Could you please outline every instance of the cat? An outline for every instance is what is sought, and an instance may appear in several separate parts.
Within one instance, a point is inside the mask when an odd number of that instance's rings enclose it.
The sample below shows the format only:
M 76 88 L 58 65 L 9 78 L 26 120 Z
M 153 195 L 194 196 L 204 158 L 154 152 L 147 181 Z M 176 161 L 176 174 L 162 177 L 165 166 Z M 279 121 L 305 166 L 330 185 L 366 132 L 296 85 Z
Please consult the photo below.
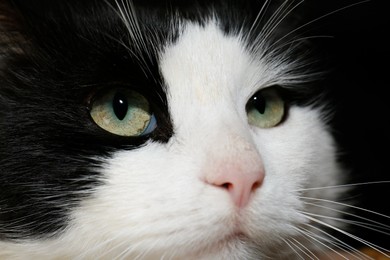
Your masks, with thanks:
M 364 258 L 368 257 L 337 237 L 335 233 L 348 234 L 348 221 L 342 220 L 354 207 L 350 199 L 349 170 L 340 160 L 340 150 L 331 126 L 334 110 L 322 83 L 327 76 L 320 53 L 313 42 L 319 37 L 308 29 L 322 16 L 304 17 L 310 8 L 297 1 L 211 1 L 71 0 L 65 1 L 43 0 L 6 0 L 0 6 L 0 259 L 309 259 Z M 368 242 L 363 243 L 386 255 L 387 249 Z

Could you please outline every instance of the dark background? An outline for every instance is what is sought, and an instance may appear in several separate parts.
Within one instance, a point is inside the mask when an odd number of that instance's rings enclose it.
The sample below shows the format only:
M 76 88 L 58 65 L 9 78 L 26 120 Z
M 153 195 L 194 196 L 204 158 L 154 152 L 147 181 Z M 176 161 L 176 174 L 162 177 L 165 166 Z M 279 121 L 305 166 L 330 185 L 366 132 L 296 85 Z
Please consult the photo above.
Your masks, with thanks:
M 325 81 L 330 92 L 336 112 L 333 124 L 335 128 L 335 136 L 342 148 L 342 162 L 352 169 L 350 183 L 385 181 L 390 181 L 390 103 L 388 91 L 390 90 L 390 21 L 390 0 L 370 0 L 341 10 L 318 21 L 314 27 L 318 35 L 328 35 L 333 37 L 315 40 L 332 70 Z M 357 206 L 385 214 L 390 216 L 390 183 L 359 185 L 346 199 L 358 201 Z M 352 230 L 353 234 L 390 250 L 390 236 L 356 226 Z M 335 0 L 333 1 L 311 1 L 312 6 L 318 10 L 318 16 L 358 2 L 358 1 Z M 390 227 L 390 219 L 356 210 L 353 213 L 382 223 Z M 352 239 L 350 243 L 356 244 Z M 364 220 L 354 219 L 364 222 Z

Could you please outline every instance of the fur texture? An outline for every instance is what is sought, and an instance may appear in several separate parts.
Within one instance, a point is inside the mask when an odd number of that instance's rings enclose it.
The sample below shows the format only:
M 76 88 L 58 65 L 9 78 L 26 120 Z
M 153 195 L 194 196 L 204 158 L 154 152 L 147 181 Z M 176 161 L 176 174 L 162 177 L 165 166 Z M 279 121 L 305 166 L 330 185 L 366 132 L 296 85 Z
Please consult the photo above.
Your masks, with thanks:
M 335 246 L 337 250 L 352 248 L 338 242 L 329 230 L 346 228 L 339 220 L 346 207 L 340 200 L 348 190 L 341 186 L 336 189 L 323 188 L 344 184 L 348 175 L 338 161 L 338 149 L 328 125 L 330 114 L 318 84 L 321 74 L 313 68 L 316 63 L 310 43 L 293 30 L 302 25 L 301 18 L 290 14 L 297 12 L 295 1 L 261 3 L 234 1 L 161 2 L 127 1 L 39 1 L 29 4 L 15 0 L 1 6 L 2 42 L 0 102 L 0 259 L 215 259 L 277 259 L 320 256 Z M 137 137 L 124 137 L 107 132 L 94 123 L 90 113 L 95 100 L 104 91 L 117 88 L 135 90 L 148 100 L 157 125 L 151 133 Z M 259 128 L 248 123 L 248 103 L 255 94 L 270 87 L 276 88 L 284 100 L 286 113 L 279 124 L 270 128 Z M 335 201 L 331 209 L 328 201 Z

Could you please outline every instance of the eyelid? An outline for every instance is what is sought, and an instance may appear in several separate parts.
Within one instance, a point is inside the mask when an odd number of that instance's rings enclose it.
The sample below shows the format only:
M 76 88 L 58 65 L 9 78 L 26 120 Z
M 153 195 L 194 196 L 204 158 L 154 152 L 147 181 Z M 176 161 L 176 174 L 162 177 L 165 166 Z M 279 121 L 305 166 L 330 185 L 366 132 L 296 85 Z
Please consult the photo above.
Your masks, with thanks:
M 92 105 L 96 99 L 100 97 L 111 90 L 116 89 L 122 89 L 125 91 L 133 91 L 137 92 L 143 96 L 148 100 L 151 100 L 147 94 L 140 88 L 126 84 L 116 83 L 114 83 L 110 82 L 112 83 L 103 84 L 99 84 L 99 85 L 89 89 L 86 94 L 84 99 L 84 103 L 87 107 L 89 111 L 90 110 Z

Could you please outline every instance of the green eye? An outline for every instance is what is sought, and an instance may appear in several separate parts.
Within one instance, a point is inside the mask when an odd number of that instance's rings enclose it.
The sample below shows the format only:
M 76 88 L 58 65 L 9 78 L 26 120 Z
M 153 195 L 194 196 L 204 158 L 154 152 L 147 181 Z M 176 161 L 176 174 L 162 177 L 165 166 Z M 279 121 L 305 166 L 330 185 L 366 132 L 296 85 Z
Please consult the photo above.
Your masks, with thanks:
M 156 121 L 155 117 L 150 110 L 150 105 L 147 99 L 143 96 L 135 91 L 123 89 L 114 89 L 100 95 L 95 98 L 91 106 L 90 114 L 94 122 L 103 129 L 113 134 L 129 137 L 133 137 L 146 135 L 152 132 L 156 127 Z
M 284 114 L 284 102 L 280 96 L 275 88 L 271 87 L 260 90 L 251 97 L 246 106 L 247 115 L 249 124 L 261 128 L 269 128 L 273 127 L 277 125 L 282 121 Z

